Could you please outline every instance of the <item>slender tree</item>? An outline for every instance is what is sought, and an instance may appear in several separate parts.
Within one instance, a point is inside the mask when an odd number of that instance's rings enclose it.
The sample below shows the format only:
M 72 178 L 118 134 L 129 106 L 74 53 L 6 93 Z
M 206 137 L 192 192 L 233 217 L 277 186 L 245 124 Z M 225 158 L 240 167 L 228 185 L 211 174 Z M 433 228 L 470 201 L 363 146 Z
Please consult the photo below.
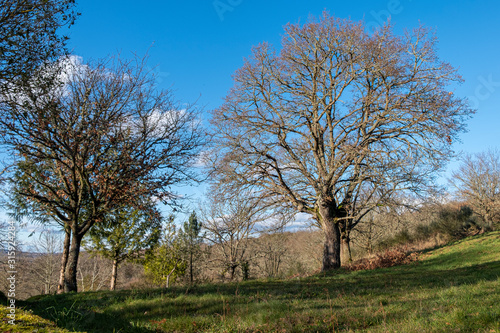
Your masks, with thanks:
M 66 230 L 65 244 L 71 244 L 66 259 L 63 254 L 61 272 L 65 277 L 65 291 L 77 291 L 77 266 L 82 238 L 95 223 L 104 223 L 107 213 L 124 206 L 141 210 L 145 207 L 141 199 L 148 196 L 166 204 L 175 204 L 175 197 L 170 186 L 191 181 L 194 177 L 190 167 L 196 158 L 201 139 L 196 113 L 192 107 L 175 103 L 169 91 L 157 91 L 152 73 L 145 70 L 145 59 L 134 59 L 128 62 L 117 59 L 82 65 L 75 57 L 66 61 L 42 68 L 38 73 L 34 73 L 30 82 L 3 97 L 0 124 L 5 132 L 0 141 L 9 150 L 14 167 L 10 179 L 11 193 L 17 198 L 13 202 L 19 214 L 27 216 L 40 215 L 60 221 Z M 54 86 L 54 80 L 60 80 L 60 85 Z
M 189 217 L 188 221 L 184 222 L 183 227 L 180 231 L 180 238 L 182 239 L 184 248 L 186 252 L 189 271 L 189 276 L 191 285 L 194 281 L 194 264 L 197 258 L 196 258 L 200 253 L 200 245 L 202 241 L 203 237 L 202 232 L 201 234 L 202 224 L 200 220 L 199 222 L 194 210 Z
M 353 211 L 353 204 L 362 202 L 357 199 L 368 188 L 381 192 L 406 189 L 418 190 L 431 181 L 436 171 L 440 170 L 452 154 L 451 144 L 464 129 L 465 123 L 472 112 L 465 99 L 455 96 L 449 89 L 449 84 L 462 81 L 455 68 L 437 58 L 436 40 L 425 27 L 419 27 L 400 36 L 394 34 L 389 24 L 370 34 L 363 23 L 338 19 L 326 14 L 303 25 L 291 24 L 286 26 L 280 53 L 276 52 L 271 45 L 264 43 L 254 48 L 252 54 L 234 76 L 235 84 L 223 105 L 212 112 L 214 148 L 209 156 L 214 176 L 219 182 L 232 184 L 235 191 L 246 188 L 278 205 L 291 207 L 297 211 L 310 214 L 325 234 L 323 270 L 338 268 L 341 264 L 341 238 Z
M 156 246 L 159 240 L 161 229 L 161 220 L 160 215 L 153 206 L 146 211 L 127 207 L 122 207 L 106 215 L 103 222 L 96 225 L 89 232 L 89 241 L 86 248 L 92 252 L 102 255 L 103 257 L 111 259 L 113 261 L 110 285 L 110 290 L 115 290 L 116 286 L 119 265 L 125 260 L 138 259 L 146 252 Z
M 209 196 L 206 204 L 200 208 L 202 215 L 205 237 L 215 254 L 214 259 L 222 269 L 222 277 L 228 273 L 230 281 L 235 278 L 236 269 L 249 260 L 247 257 L 250 237 L 257 232 L 256 228 L 258 223 L 264 221 L 270 217 L 270 213 L 266 211 L 259 198 L 253 198 L 248 192 L 243 192 L 230 195 L 224 194 L 214 188 Z
M 61 239 L 55 230 L 47 229 L 41 232 L 37 241 L 35 242 L 34 247 L 35 253 L 36 251 L 40 255 L 33 259 L 33 262 L 30 268 L 33 275 L 37 277 L 37 279 L 43 287 L 42 294 L 52 294 L 56 288 L 56 276 L 58 265 L 57 263 L 58 253 L 61 247 Z

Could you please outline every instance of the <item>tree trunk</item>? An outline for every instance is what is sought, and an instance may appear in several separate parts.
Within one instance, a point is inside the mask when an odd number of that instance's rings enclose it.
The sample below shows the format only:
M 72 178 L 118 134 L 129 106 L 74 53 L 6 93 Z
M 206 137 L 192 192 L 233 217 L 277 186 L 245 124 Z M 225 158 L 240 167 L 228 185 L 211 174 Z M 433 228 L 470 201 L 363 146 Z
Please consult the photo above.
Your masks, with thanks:
M 193 272 L 193 252 L 191 248 L 190 253 L 190 264 L 189 262 L 190 268 L 190 282 L 192 285 L 194 281 Z
M 350 245 L 350 238 L 349 236 L 345 236 L 341 238 L 341 261 L 343 265 L 347 265 L 348 263 L 352 262 L 352 257 Z
M 325 224 L 323 228 L 325 233 L 325 239 L 323 257 L 323 264 L 322 271 L 326 271 L 339 268 L 341 266 L 340 245 L 340 231 L 337 223 L 333 221 L 325 221 Z
M 344 210 L 340 210 L 340 215 L 345 218 L 340 221 L 339 226 L 341 237 L 341 262 L 344 266 L 351 262 L 352 262 L 352 258 L 350 244 L 350 231 L 351 233 L 353 223 L 352 218 L 346 218 L 348 213 Z
M 65 228 L 65 238 L 64 240 L 63 251 L 61 259 L 61 266 L 60 271 L 59 282 L 57 288 L 57 294 L 61 294 L 64 293 L 65 279 L 66 266 L 67 266 L 69 252 L 71 236 L 71 232 L 70 230 Z
M 170 278 L 173 273 L 174 273 L 177 268 L 178 263 L 179 265 L 180 260 L 177 260 L 172 269 L 167 275 L 166 286 L 166 288 L 169 288 L 170 284 Z
M 174 272 L 176 268 L 175 266 L 167 275 L 166 284 L 166 288 L 169 288 L 170 284 L 170 278 L 171 276 Z
M 114 259 L 113 261 L 112 272 L 111 277 L 110 290 L 114 291 L 116 287 L 117 274 L 117 270 L 118 266 L 119 263 L 117 259 Z
M 490 215 L 488 211 L 483 215 L 483 217 L 484 221 L 488 231 L 494 230 L 493 229 L 493 223 L 490 217 Z
M 73 231 L 73 239 L 70 250 L 69 254 L 68 263 L 65 275 L 65 292 L 73 292 L 71 291 L 77 292 L 77 268 L 78 260 L 80 252 L 80 248 L 82 236 L 77 234 Z
M 325 236 L 322 271 L 326 271 L 339 268 L 341 265 L 341 258 L 340 253 L 341 243 L 340 239 L 341 235 L 335 202 L 332 200 L 324 200 L 324 199 L 319 202 L 319 212 L 321 216 L 321 223 Z
M 237 265 L 234 265 L 234 264 L 230 266 L 230 280 L 233 281 L 235 273 L 235 271 L 237 267 Z

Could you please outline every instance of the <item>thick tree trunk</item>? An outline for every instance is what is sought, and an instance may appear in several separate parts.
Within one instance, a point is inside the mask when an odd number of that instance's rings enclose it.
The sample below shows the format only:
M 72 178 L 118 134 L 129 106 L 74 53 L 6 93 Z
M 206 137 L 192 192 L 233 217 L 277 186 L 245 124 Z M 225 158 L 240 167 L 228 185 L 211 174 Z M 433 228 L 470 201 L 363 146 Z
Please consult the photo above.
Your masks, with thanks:
M 61 294 L 64 293 L 65 279 L 66 266 L 67 266 L 69 252 L 71 237 L 71 232 L 69 229 L 65 229 L 65 236 L 63 248 L 63 251 L 61 259 L 61 264 L 59 280 L 57 288 L 57 294 Z
M 321 216 L 321 222 L 323 230 L 325 234 L 325 239 L 323 257 L 323 264 L 322 271 L 326 271 L 339 268 L 341 265 L 341 258 L 340 254 L 341 250 L 341 232 L 339 226 L 338 214 L 335 203 L 333 199 L 327 200 L 322 199 L 319 203 L 319 212 Z
M 335 221 L 324 221 L 325 224 L 323 228 L 325 233 L 325 239 L 323 257 L 323 264 L 322 271 L 326 271 L 339 268 L 341 265 L 341 260 L 340 251 L 341 253 L 340 244 L 340 231 L 338 225 Z
M 117 259 L 114 259 L 113 262 L 111 278 L 110 286 L 110 290 L 112 290 L 114 291 L 116 287 L 117 274 L 117 270 L 118 266 L 119 263 Z
M 77 292 L 77 267 L 80 250 L 82 236 L 74 233 L 73 231 L 73 239 L 70 250 L 69 254 L 68 263 L 66 270 L 65 277 L 65 292 L 73 292 L 71 291 Z

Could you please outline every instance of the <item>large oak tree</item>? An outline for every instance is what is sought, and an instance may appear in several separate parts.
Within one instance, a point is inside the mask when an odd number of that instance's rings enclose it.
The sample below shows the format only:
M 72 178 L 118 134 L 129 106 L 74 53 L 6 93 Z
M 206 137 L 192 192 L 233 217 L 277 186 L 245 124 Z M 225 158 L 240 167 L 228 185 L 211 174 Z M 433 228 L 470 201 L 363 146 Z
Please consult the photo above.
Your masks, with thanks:
M 214 149 L 209 157 L 217 181 L 233 185 L 234 189 L 251 188 L 253 192 L 278 204 L 293 207 L 296 211 L 310 213 L 325 234 L 323 270 L 337 268 L 341 265 L 340 251 L 341 235 L 357 215 L 366 213 L 379 200 L 385 200 L 398 190 L 419 191 L 445 163 L 452 153 L 451 144 L 463 129 L 472 111 L 465 99 L 456 96 L 450 91 L 449 84 L 462 81 L 455 69 L 437 57 L 435 37 L 423 26 L 399 36 L 394 34 L 391 26 L 387 25 L 370 34 L 363 23 L 334 18 L 326 14 L 303 25 L 287 24 L 279 52 L 266 42 L 254 48 L 251 55 L 234 75 L 234 86 L 227 96 L 224 104 L 213 111 Z M 367 202 L 365 210 L 360 206 Z

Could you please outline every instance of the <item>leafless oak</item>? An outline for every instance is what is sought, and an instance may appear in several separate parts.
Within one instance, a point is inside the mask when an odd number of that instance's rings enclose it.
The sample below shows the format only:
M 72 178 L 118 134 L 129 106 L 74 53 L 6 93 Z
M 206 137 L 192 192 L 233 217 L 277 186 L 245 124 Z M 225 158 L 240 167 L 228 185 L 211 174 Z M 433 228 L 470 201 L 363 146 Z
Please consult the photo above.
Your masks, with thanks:
M 395 35 L 389 24 L 368 35 L 363 23 L 334 18 L 325 13 L 322 17 L 303 25 L 291 24 L 286 26 L 280 52 L 266 42 L 254 48 L 252 54 L 234 75 L 234 86 L 227 96 L 224 104 L 212 112 L 214 148 L 208 158 L 215 178 L 221 183 L 233 184 L 234 190 L 248 188 L 278 205 L 293 207 L 296 211 L 310 213 L 325 234 L 323 270 L 337 268 L 341 265 L 340 250 L 342 230 L 357 215 L 370 210 L 379 200 L 398 190 L 417 190 L 430 181 L 435 171 L 440 169 L 451 155 L 451 144 L 463 129 L 472 111 L 465 99 L 455 96 L 449 89 L 449 84 L 462 81 L 452 66 L 438 59 L 436 52 L 436 40 L 426 28 L 419 27 L 401 36 Z M 366 210 L 360 208 L 366 203 Z

